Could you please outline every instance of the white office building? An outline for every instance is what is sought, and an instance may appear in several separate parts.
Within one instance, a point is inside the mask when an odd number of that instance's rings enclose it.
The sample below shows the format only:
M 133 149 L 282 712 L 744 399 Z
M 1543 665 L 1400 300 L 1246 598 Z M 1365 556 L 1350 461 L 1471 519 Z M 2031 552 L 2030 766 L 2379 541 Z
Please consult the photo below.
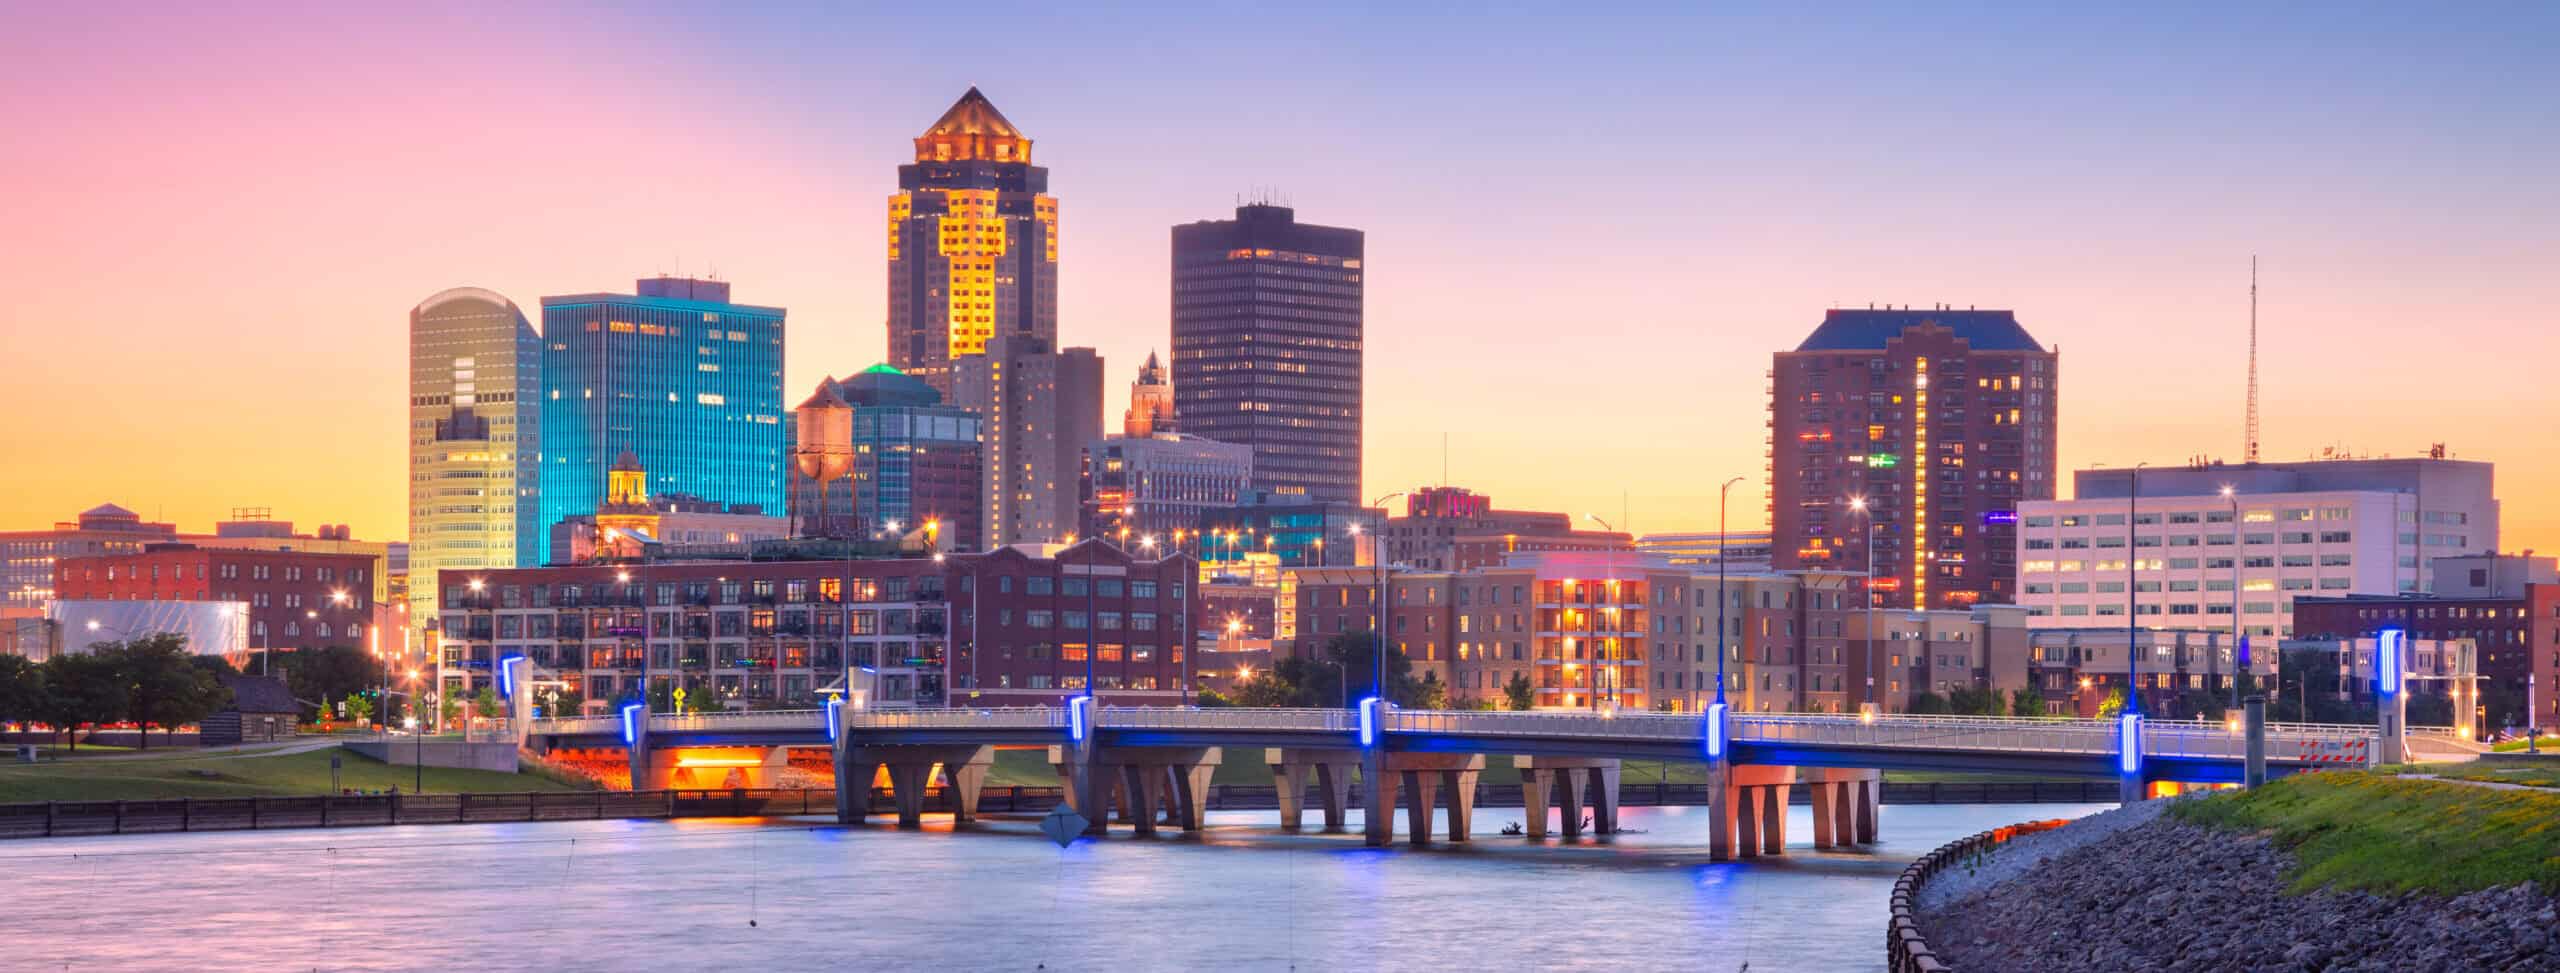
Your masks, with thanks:
M 2019 603 L 2027 607 L 2031 628 L 2122 625 L 2129 610 L 2142 628 L 2227 630 L 2236 611 L 2246 632 L 2255 637 L 2290 638 L 2293 598 L 2304 595 L 2387 594 L 2431 588 L 2429 560 L 2496 548 L 2497 513 L 2488 464 L 2431 459 L 2338 461 L 2142 471 L 2139 498 L 2130 498 L 2128 470 L 2094 470 L 2077 473 L 2075 499 L 2019 503 Z

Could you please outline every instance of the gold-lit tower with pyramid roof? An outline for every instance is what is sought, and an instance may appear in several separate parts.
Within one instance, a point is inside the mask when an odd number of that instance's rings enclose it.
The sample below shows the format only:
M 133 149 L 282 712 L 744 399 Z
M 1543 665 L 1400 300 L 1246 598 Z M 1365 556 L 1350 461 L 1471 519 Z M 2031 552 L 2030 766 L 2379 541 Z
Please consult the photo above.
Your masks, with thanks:
M 990 340 L 1000 335 L 1029 335 L 1054 344 L 1057 324 L 1058 209 L 1056 200 L 1046 194 L 1047 169 L 1031 164 L 1032 143 L 973 86 L 915 141 L 915 163 L 899 166 L 899 191 L 888 198 L 888 362 L 950 397 L 953 360 L 984 353 Z

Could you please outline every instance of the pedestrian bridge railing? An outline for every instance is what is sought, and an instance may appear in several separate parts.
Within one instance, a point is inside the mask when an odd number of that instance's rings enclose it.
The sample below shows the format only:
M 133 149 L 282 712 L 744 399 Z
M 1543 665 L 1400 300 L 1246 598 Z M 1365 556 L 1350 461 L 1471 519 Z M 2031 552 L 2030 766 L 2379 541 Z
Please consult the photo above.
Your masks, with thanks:
M 1733 742 L 1871 749 L 1943 750 L 2095 755 L 2116 752 L 2119 727 L 2115 720 L 1958 716 L 1735 713 L 1728 731 Z M 1382 733 L 1652 742 L 1700 740 L 1704 727 L 1699 714 L 1605 711 L 1432 711 L 1388 708 L 1381 721 Z M 1359 729 L 1357 711 L 1327 708 L 1102 707 L 1096 714 L 1096 728 L 1198 731 L 1352 733 Z M 1069 721 L 1064 706 L 843 711 L 843 725 L 852 729 L 1065 730 Z M 2245 758 L 2247 741 L 2237 722 L 2151 720 L 2144 722 L 2143 751 L 2154 756 L 2220 759 Z M 803 709 L 653 715 L 647 728 L 654 733 L 825 729 L 825 710 Z M 2373 726 L 2274 723 L 2266 727 L 2267 755 L 2285 761 L 2364 745 L 2376 737 Z M 618 716 L 532 720 L 528 732 L 537 735 L 618 734 L 623 730 Z

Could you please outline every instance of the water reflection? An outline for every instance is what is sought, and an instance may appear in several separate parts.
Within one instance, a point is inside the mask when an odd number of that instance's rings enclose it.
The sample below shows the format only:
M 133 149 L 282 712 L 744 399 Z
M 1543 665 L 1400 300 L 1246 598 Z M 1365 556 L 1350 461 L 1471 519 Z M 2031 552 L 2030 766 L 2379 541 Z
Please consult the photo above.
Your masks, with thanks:
M 1477 841 L 1425 850 L 1369 850 L 1353 835 L 1278 834 L 1270 812 L 1215 812 L 1205 836 L 1113 839 L 1057 849 L 1025 817 L 955 831 L 945 819 L 914 833 L 879 825 L 845 830 L 803 819 L 579 822 L 55 839 L 0 844 L 0 870 L 16 894 L 6 966 L 77 970 L 635 968 L 1111 970 L 1204 969 L 1402 970 L 1687 968 L 1767 970 L 1880 970 L 1881 918 L 1891 882 L 1912 856 L 1995 823 L 2088 813 L 2090 806 L 1887 806 L 1873 853 L 1814 853 L 1807 810 L 1794 809 L 1788 857 L 1736 865 L 1706 862 L 1703 808 L 1626 808 L 1621 823 L 1643 832 L 1571 843 L 1490 836 L 1519 811 L 1483 809 Z

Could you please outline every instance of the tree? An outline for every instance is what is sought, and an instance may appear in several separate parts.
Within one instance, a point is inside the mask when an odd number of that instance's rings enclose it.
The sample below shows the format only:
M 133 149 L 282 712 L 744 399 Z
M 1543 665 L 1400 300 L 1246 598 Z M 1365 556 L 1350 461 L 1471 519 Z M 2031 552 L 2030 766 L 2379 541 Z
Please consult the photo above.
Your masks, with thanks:
M 1446 685 L 1437 678 L 1436 672 L 1427 672 L 1417 684 L 1411 698 L 1413 708 L 1432 710 L 1444 710 L 1450 708 L 1449 696 Z
M 1501 687 L 1511 710 L 1518 711 L 1525 711 L 1532 708 L 1534 701 L 1534 686 L 1524 674 L 1515 673 L 1512 678 Z
M 2008 710 L 2003 691 L 1995 688 L 1961 687 L 1950 691 L 1947 700 L 1949 711 L 1959 715 L 1999 716 Z
M 474 698 L 473 703 L 474 714 L 480 719 L 497 719 L 501 714 L 502 708 L 494 688 L 483 685 Z
M 1922 691 L 1911 698 L 1907 712 L 1914 715 L 1944 715 L 1950 712 L 1948 701 L 1934 692 Z
M 344 702 L 344 710 L 351 721 L 362 723 L 371 717 L 373 702 L 362 693 L 349 693 Z
M 136 723 L 141 747 L 147 749 L 147 729 L 155 724 L 171 735 L 179 725 L 200 722 L 227 702 L 231 692 L 218 681 L 215 668 L 197 664 L 185 646 L 185 637 L 172 633 L 161 633 L 120 643 L 101 643 L 94 654 L 110 661 L 125 694 L 124 717 Z
M 562 717 L 579 715 L 583 710 L 584 696 L 579 691 L 567 689 L 554 690 L 545 700 L 545 716 Z
M 78 730 L 85 726 L 123 720 L 128 698 L 120 680 L 117 660 L 88 653 L 64 653 L 43 663 L 44 692 L 38 718 L 69 737 L 71 748 L 76 751 Z
M 2112 689 L 2101 699 L 2096 715 L 2098 719 L 2112 719 L 2123 711 L 2125 700 L 2124 692 L 2120 689 Z
M 1197 691 L 1194 696 L 1196 705 L 1202 708 L 1228 708 L 1237 705 L 1226 696 L 1213 689 L 1204 688 Z
M 1231 702 L 1234 706 L 1267 708 L 1296 706 L 1301 689 L 1288 681 L 1280 672 L 1280 667 L 1276 666 L 1271 670 L 1260 672 L 1238 684 Z
M 440 693 L 438 704 L 439 727 L 449 728 L 459 720 L 462 710 L 461 702 L 451 691 Z
M 383 684 L 386 672 L 382 661 L 362 650 L 344 646 L 331 646 L 318 649 L 284 651 L 276 663 L 284 667 L 289 689 L 297 699 L 313 701 L 321 707 L 357 691 L 375 688 Z
M 0 654 L 0 723 L 25 723 L 40 719 L 44 691 L 43 672 L 39 665 L 22 656 Z
M 2026 688 L 2012 692 L 2010 699 L 2009 715 L 2019 717 L 2040 717 L 2046 715 L 2044 698 L 2034 688 Z

